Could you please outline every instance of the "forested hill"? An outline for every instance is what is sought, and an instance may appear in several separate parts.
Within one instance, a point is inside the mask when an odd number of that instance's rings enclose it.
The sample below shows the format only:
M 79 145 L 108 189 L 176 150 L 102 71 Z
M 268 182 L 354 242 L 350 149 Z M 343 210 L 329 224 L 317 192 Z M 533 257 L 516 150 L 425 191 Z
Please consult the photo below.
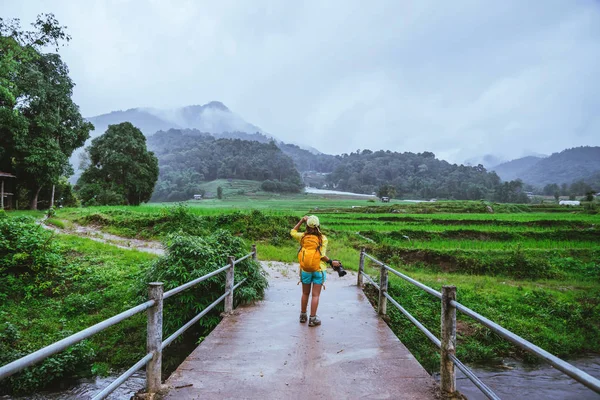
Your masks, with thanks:
M 196 130 L 182 130 L 172 129 L 168 131 L 161 131 L 147 138 L 148 148 L 153 151 L 158 158 L 160 172 L 153 196 L 152 201 L 174 201 L 188 199 L 195 194 L 202 194 L 201 183 L 223 178 L 241 179 L 262 181 L 264 190 L 298 192 L 303 186 L 301 178 L 291 158 L 283 153 L 273 142 L 265 143 L 235 139 L 217 139 L 210 135 Z
M 568 149 L 552 155 L 537 162 L 530 168 L 522 172 L 519 177 L 523 181 L 537 186 L 541 186 L 554 183 L 558 184 L 567 183 L 569 184 L 578 180 L 589 180 L 591 176 L 600 171 L 600 147 L 585 146 Z
M 381 192 L 381 188 L 390 195 L 403 198 L 433 198 L 482 199 L 486 198 L 502 201 L 523 200 L 520 183 L 514 182 L 501 184 L 498 175 L 489 172 L 481 165 L 473 167 L 453 164 L 435 158 L 434 154 L 430 152 L 419 153 L 382 151 L 373 152 L 368 149 L 361 152 L 337 157 L 339 164 L 328 177 L 329 183 L 337 189 L 362 193 Z
M 490 169 L 497 173 L 501 179 L 506 181 L 520 178 L 525 172 L 531 168 L 538 162 L 542 159 L 542 157 L 530 156 L 525 157 L 509 161 L 498 165 Z

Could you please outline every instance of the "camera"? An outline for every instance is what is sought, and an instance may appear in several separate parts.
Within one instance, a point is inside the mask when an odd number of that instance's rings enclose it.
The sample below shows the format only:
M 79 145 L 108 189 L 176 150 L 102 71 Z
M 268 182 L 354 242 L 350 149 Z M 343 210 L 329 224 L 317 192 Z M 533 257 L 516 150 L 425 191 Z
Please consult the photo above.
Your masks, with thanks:
M 342 277 L 346 275 L 347 273 L 348 272 L 344 269 L 342 264 L 341 261 L 337 261 L 339 262 L 339 266 L 335 267 L 336 266 L 332 266 L 333 270 L 337 272 L 339 277 Z

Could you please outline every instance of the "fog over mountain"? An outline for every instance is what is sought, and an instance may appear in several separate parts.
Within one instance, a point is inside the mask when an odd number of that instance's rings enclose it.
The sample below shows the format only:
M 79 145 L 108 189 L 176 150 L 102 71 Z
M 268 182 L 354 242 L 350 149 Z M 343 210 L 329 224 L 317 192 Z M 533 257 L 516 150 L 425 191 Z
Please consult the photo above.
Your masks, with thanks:
M 222 103 L 217 101 L 212 101 L 204 105 L 193 105 L 184 107 L 169 109 L 145 108 L 134 108 L 123 111 L 114 111 L 109 113 L 88 118 L 95 126 L 94 136 L 104 133 L 108 125 L 128 121 L 138 128 L 147 136 L 151 135 L 160 130 L 179 129 L 196 129 L 202 132 L 217 134 L 228 132 L 264 133 L 262 129 L 247 122 L 238 115 L 234 113 Z

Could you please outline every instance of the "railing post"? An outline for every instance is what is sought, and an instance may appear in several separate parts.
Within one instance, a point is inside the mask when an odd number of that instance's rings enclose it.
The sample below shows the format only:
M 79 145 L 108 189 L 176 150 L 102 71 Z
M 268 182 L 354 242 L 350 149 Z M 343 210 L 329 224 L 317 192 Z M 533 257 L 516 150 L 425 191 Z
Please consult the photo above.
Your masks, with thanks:
M 456 308 L 451 305 L 451 301 L 456 299 L 456 286 L 442 286 L 442 293 L 441 334 L 441 361 L 440 378 L 442 394 L 451 395 L 456 391 L 456 380 L 455 367 L 450 355 L 455 355 L 456 345 Z
M 363 283 L 363 277 L 362 273 L 364 272 L 364 268 L 365 252 L 366 251 L 365 246 L 361 248 L 360 256 L 359 267 L 357 279 L 357 285 L 358 287 L 362 287 Z
M 252 257 L 252 259 L 256 261 L 257 259 L 257 251 L 256 244 L 253 244 L 251 248 L 252 254 L 253 252 Z
M 153 282 L 148 284 L 149 299 L 155 301 L 155 305 L 147 310 L 147 352 L 153 354 L 153 358 L 149 362 L 146 367 L 147 389 L 147 393 L 156 393 L 160 391 L 161 385 L 162 353 L 162 336 L 163 314 L 163 282 Z
M 235 256 L 228 256 L 229 267 L 226 271 L 226 281 L 225 290 L 230 292 L 225 298 L 225 313 L 230 313 L 233 309 L 233 294 L 234 278 Z
M 388 289 L 388 272 L 384 265 L 385 264 L 381 264 L 380 271 L 380 280 L 379 284 L 380 288 L 379 292 L 378 313 L 383 316 L 387 314 L 387 299 L 384 295 Z

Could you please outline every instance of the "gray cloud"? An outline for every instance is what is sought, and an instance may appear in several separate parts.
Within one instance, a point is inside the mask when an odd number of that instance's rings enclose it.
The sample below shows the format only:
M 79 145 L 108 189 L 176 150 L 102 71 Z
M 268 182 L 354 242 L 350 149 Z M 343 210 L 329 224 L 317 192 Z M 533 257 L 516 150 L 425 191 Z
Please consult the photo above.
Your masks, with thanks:
M 481 1 L 375 1 L 349 0 L 292 2 L 282 1 L 116 1 L 24 1 L 2 3 L 3 16 L 16 16 L 29 23 L 40 12 L 54 12 L 61 23 L 68 25 L 74 41 L 61 52 L 77 85 L 74 96 L 86 116 L 139 106 L 167 108 L 218 100 L 252 123 L 285 141 L 306 143 L 328 153 L 348 152 L 364 148 L 403 151 L 431 151 L 451 161 L 460 162 L 473 156 L 492 153 L 510 160 L 527 152 L 548 153 L 579 145 L 600 145 L 600 79 L 600 5 L 595 0 Z

